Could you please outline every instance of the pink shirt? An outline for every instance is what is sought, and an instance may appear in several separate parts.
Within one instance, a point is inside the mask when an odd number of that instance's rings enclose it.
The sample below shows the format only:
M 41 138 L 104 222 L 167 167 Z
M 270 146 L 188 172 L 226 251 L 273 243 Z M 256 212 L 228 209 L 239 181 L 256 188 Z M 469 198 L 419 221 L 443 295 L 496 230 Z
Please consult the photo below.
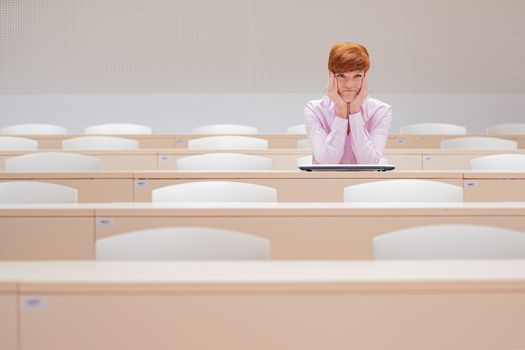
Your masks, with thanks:
M 382 155 L 387 139 L 392 117 L 391 106 L 373 98 L 367 97 L 364 102 L 359 113 L 351 114 L 348 119 L 337 117 L 337 108 L 327 95 L 321 99 L 309 101 L 305 109 L 305 126 L 313 153 L 314 163 L 321 164 L 377 164 Z

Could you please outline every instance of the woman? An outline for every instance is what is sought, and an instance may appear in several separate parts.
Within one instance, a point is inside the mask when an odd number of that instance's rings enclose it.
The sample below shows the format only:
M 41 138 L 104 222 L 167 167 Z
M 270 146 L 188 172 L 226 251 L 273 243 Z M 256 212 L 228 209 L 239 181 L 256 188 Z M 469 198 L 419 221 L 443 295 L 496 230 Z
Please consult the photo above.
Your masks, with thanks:
M 387 104 L 368 96 L 368 72 L 370 65 L 368 52 L 365 47 L 359 44 L 341 43 L 333 46 L 330 52 L 328 64 L 329 76 L 329 81 L 326 94 L 322 99 L 310 101 L 305 109 L 305 125 L 313 153 L 314 163 L 321 164 L 377 164 L 381 158 L 387 139 L 392 117 L 391 107 Z

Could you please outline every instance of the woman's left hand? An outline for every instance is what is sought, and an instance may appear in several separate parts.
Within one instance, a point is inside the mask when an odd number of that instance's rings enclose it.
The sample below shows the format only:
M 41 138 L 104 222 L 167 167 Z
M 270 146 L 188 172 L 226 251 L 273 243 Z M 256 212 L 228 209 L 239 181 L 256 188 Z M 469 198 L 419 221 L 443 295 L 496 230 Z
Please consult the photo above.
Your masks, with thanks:
M 349 105 L 349 112 L 350 114 L 354 114 L 360 112 L 361 107 L 364 101 L 368 96 L 369 95 L 368 84 L 368 73 L 365 73 L 360 91 L 359 92 L 354 99 Z

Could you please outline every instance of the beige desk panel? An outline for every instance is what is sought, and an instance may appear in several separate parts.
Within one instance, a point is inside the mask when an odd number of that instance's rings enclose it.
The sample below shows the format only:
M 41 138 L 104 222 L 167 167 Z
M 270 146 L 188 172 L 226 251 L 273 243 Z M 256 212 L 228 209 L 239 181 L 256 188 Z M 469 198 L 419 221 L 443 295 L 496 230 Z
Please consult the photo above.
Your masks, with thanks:
M 17 312 L 18 308 L 18 298 L 15 292 L 9 293 L 4 293 L 0 292 L 0 349 L 5 350 L 18 350 L 18 334 L 17 330 L 18 318 Z
M 507 153 L 514 154 L 525 154 L 525 150 L 445 150 L 422 150 L 422 158 L 423 170 L 429 171 L 450 170 L 470 170 L 470 160 L 479 157 L 491 155 Z
M 63 217 L 59 216 L 49 217 L 0 217 L 0 260 L 34 260 L 57 259 L 94 259 L 94 220 L 92 215 L 80 217 Z
M 279 292 L 235 292 L 129 293 L 120 294 L 100 292 L 96 294 L 78 293 L 61 295 L 43 294 L 46 306 L 44 310 L 21 310 L 21 350 L 51 349 L 56 350 L 172 349 L 199 350 L 218 349 L 222 350 L 357 349 L 377 350 L 392 349 L 415 350 L 466 350 L 521 349 L 525 343 L 525 313 L 516 311 L 525 309 L 525 294 L 523 290 L 500 291 L 418 292 L 414 291 L 348 292 L 313 292 L 307 289 Z
M 174 209 L 172 216 L 168 217 L 147 216 L 139 213 L 135 216 L 108 216 L 101 210 L 101 217 L 111 217 L 114 221 L 114 226 L 110 228 L 96 228 L 96 235 L 97 239 L 121 233 L 150 228 L 180 226 L 203 226 L 235 230 L 252 234 L 269 239 L 272 247 L 272 259 L 373 259 L 373 239 L 378 235 L 399 229 L 434 224 L 472 224 L 504 227 L 525 232 L 525 222 L 522 215 L 515 216 L 495 215 L 456 216 L 444 214 L 437 216 L 416 216 L 408 214 L 404 215 L 390 215 L 386 209 L 382 215 L 370 216 L 356 216 L 350 215 L 346 217 L 324 215 L 320 217 L 299 216 L 281 217 L 268 215 L 262 216 L 226 216 L 222 217 L 204 216 L 179 217 Z
M 464 202 L 474 202 L 479 201 L 488 202 L 492 201 L 496 202 L 501 201 L 525 201 L 525 179 L 465 179 L 464 184 Z
M 124 151 L 73 151 L 66 151 L 69 153 L 81 154 L 91 156 L 102 160 L 101 171 L 127 171 L 150 170 L 157 170 L 157 154 L 156 150 L 148 151 L 149 150 L 138 149 L 140 150 Z M 5 159 L 35 152 L 19 151 L 0 151 L 0 171 L 5 171 Z M 36 152 L 51 152 L 62 151 L 60 150 L 42 150 L 42 149 Z
M 448 139 L 463 137 L 494 137 L 512 140 L 518 142 L 518 148 L 525 148 L 525 135 L 492 135 L 480 134 L 458 135 L 412 135 L 390 134 L 385 148 L 397 148 L 420 149 L 429 148 L 440 149 L 441 145 L 441 141 Z

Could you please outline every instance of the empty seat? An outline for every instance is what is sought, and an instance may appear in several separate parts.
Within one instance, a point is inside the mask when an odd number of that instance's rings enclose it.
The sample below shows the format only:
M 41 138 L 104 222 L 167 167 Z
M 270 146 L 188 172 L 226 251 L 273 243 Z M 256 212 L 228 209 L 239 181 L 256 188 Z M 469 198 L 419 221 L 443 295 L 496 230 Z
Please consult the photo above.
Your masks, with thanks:
M 448 225 L 431 225 L 404 229 L 380 235 L 374 238 L 373 245 L 375 259 L 521 259 L 525 258 L 525 233 L 503 228 L 475 225 L 452 224 Z
M 287 127 L 287 134 L 306 134 L 306 130 L 304 122 L 303 124 L 299 124 Z
M 525 135 L 525 123 L 503 123 L 505 124 L 500 124 L 492 126 L 486 128 L 487 134 L 494 135 Z
M 5 161 L 5 170 L 18 172 L 29 171 L 65 172 L 81 172 L 99 171 L 101 166 L 101 161 L 98 159 L 93 157 L 82 155 L 69 153 L 55 152 L 43 152 L 41 153 L 35 153 L 8 158 Z
M 308 155 L 306 156 L 297 158 L 297 165 L 298 167 L 304 165 L 312 165 L 313 163 L 313 157 L 312 155 Z
M 11 126 L 0 128 L 0 134 L 9 135 L 57 135 L 66 134 L 66 128 L 64 127 L 48 124 L 19 124 Z
M 126 123 L 112 123 L 108 124 L 102 124 L 90 126 L 85 128 L 84 133 L 91 135 L 129 135 L 152 134 L 152 130 L 151 127 L 136 124 Z
M 311 148 L 309 139 L 307 138 L 305 138 L 297 141 L 297 148 L 302 149 L 309 149 Z
M 73 188 L 57 184 L 44 182 L 28 181 L 14 181 L 12 182 L 0 182 L 0 203 L 77 203 L 77 190 Z
M 38 141 L 26 138 L 18 137 L 4 136 L 0 136 L 0 150 L 4 151 L 9 150 L 38 150 Z
M 237 124 L 213 124 L 211 125 L 207 125 L 193 128 L 191 133 L 198 134 L 255 134 L 259 133 L 258 128 L 250 126 L 243 125 Z
M 498 154 L 496 155 L 492 155 L 475 158 L 470 160 L 471 170 L 478 171 L 525 171 L 525 155 L 521 154 Z
M 460 138 L 449 139 L 441 141 L 441 149 L 517 149 L 517 142 L 510 140 L 488 137 L 464 137 Z
M 169 227 L 165 228 L 150 229 L 120 234 L 100 239 L 96 243 L 96 259 L 101 260 L 220 260 L 257 260 L 270 258 L 270 244 L 269 240 L 253 235 L 234 231 L 203 227 Z
M 193 139 L 188 141 L 188 149 L 268 149 L 268 144 L 267 140 L 258 138 L 241 136 L 229 136 L 213 136 Z
M 277 202 L 277 192 L 275 188 L 254 184 L 229 181 L 199 181 L 197 182 L 191 182 L 173 185 L 159 188 L 152 191 L 152 201 L 155 202 Z
M 443 123 L 418 123 L 416 124 L 412 124 L 400 127 L 400 134 L 409 135 L 448 135 L 446 134 L 455 135 L 462 135 L 467 134 L 466 127 L 458 125 Z
M 107 150 L 130 149 L 139 149 L 139 142 L 136 140 L 118 137 L 102 136 L 86 136 L 84 137 L 80 137 L 68 139 L 62 141 L 62 149 L 67 150 Z
M 206 154 L 184 157 L 177 159 L 176 164 L 176 169 L 186 171 L 267 171 L 272 170 L 272 159 L 253 155 L 230 153 L 213 153 L 209 154 Z
M 345 187 L 344 190 L 344 202 L 463 202 L 463 191 L 462 187 L 437 181 L 413 179 L 395 179 L 393 180 L 388 180 L 368 182 Z

